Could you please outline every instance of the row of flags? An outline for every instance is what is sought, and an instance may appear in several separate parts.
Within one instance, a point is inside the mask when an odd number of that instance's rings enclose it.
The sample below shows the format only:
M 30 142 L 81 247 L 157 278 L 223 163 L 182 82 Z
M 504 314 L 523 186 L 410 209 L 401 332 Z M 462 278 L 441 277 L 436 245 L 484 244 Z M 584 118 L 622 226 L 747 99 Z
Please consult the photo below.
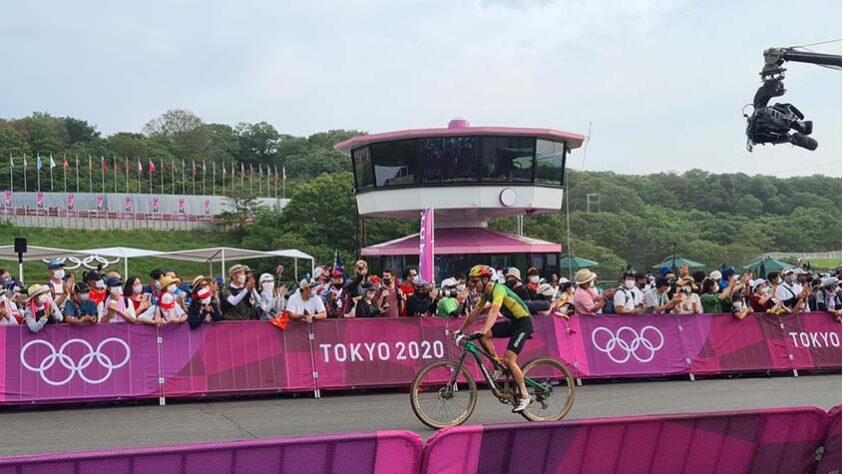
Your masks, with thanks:
M 136 168 L 132 169 L 134 160 L 113 158 L 110 163 L 105 157 L 100 156 L 101 179 L 103 188 L 105 188 L 105 173 L 109 171 L 109 163 L 114 174 L 114 187 L 117 192 L 117 174 L 121 172 L 119 161 L 123 161 L 127 190 L 129 183 L 129 174 L 137 171 L 140 190 L 145 185 L 140 182 L 144 171 L 148 173 L 150 194 L 153 190 L 153 175 L 157 173 L 161 176 L 159 191 L 165 193 L 164 175 L 169 169 L 163 158 L 159 160 L 158 167 L 153 159 L 147 159 L 146 167 L 139 157 L 136 162 Z M 248 176 L 250 190 L 254 191 L 254 178 L 258 176 L 258 191 L 259 195 L 270 194 L 273 190 L 269 181 L 274 179 L 274 190 L 277 198 L 277 181 L 282 180 L 282 194 L 285 189 L 287 174 L 283 165 L 279 173 L 278 166 L 258 164 L 256 173 L 253 164 L 248 164 L 248 171 L 245 163 L 240 162 L 239 171 L 240 183 L 243 187 Z M 191 171 L 193 194 L 196 194 L 196 178 L 199 170 L 202 176 L 202 193 L 207 195 L 205 178 L 208 174 L 208 166 L 204 160 L 197 166 L 196 160 L 191 160 Z M 40 170 L 46 166 L 50 168 L 50 189 L 53 190 L 53 171 L 58 165 L 51 154 L 47 163 L 38 153 L 36 157 L 37 189 L 40 193 Z M 220 165 L 222 180 L 222 192 L 225 193 L 226 178 L 229 177 L 229 186 L 233 185 L 233 180 L 238 177 L 238 170 L 233 162 L 230 166 Z M 176 175 L 178 166 L 177 160 L 172 159 L 169 168 L 172 173 L 172 192 L 176 195 Z M 71 168 L 71 163 L 65 154 L 62 160 L 65 188 L 67 192 L 67 173 Z M 89 187 L 93 190 L 93 172 L 95 159 L 88 155 Z M 10 172 L 10 189 L 14 190 L 14 180 L 15 158 L 10 154 L 9 158 Z M 216 186 L 217 162 L 212 162 L 211 170 L 212 180 L 212 194 L 216 194 Z M 185 160 L 181 160 L 182 194 L 186 193 L 185 177 L 187 164 Z M 77 192 L 79 191 L 79 177 L 80 159 L 76 155 L 75 160 Z M 26 189 L 26 171 L 28 167 L 27 155 L 22 156 L 24 175 L 24 189 Z
M 123 210 L 126 212 L 133 212 L 134 208 L 134 198 L 130 195 L 123 196 Z M 4 193 L 4 199 L 2 205 L 3 209 L 12 208 L 14 192 L 7 190 Z M 66 193 L 66 209 L 69 211 L 74 210 L 76 203 L 76 195 L 72 193 Z M 161 196 L 154 196 L 152 199 L 152 213 L 161 213 Z M 96 210 L 101 211 L 105 210 L 105 194 L 96 194 Z M 43 192 L 36 192 L 36 208 L 41 209 L 45 208 L 45 196 Z M 186 198 L 181 196 L 178 200 L 178 214 L 186 214 Z M 210 199 L 206 198 L 203 204 L 204 215 L 211 215 L 211 204 Z
M 273 174 L 273 166 L 258 164 L 258 174 L 269 176 L 279 176 L 278 168 L 275 164 Z M 149 158 L 147 168 L 150 173 L 155 173 L 157 168 L 153 160 Z M 109 171 L 108 162 L 102 155 L 100 158 L 102 170 Z M 39 153 L 37 156 L 36 169 L 38 170 L 42 169 L 44 165 Z M 53 156 L 49 155 L 49 167 L 52 169 L 58 166 L 54 160 Z M 131 160 L 125 159 L 125 166 L 128 171 L 132 171 L 132 164 Z M 66 156 L 63 159 L 63 167 L 69 170 L 71 166 Z M 207 165 L 204 160 L 200 164 L 203 174 L 207 174 Z M 195 177 L 197 170 L 196 160 L 192 160 L 192 173 Z M 139 158 L 137 161 L 137 170 L 142 172 L 144 168 L 142 162 Z M 245 164 L 240 162 L 240 174 L 246 176 Z M 286 180 L 287 178 L 285 168 L 286 167 L 282 166 L 280 177 Z M 235 176 L 238 174 L 234 163 L 231 163 L 231 174 Z M 252 164 L 249 164 L 249 174 L 254 175 L 255 171 Z M 89 155 L 88 160 L 88 168 L 93 169 L 92 159 Z M 10 167 L 14 168 L 15 166 L 13 157 L 10 154 Z M 115 159 L 113 162 L 116 171 L 119 171 L 119 163 Z M 28 167 L 26 155 L 23 155 L 23 166 Z M 226 167 L 221 165 L 221 171 L 223 175 L 227 174 Z M 77 168 L 79 164 L 79 159 L 77 155 L 76 160 Z M 164 161 L 162 158 L 160 161 L 162 167 L 164 167 Z M 185 167 L 186 161 L 182 159 L 182 166 Z M 176 160 L 173 160 L 173 167 L 176 167 Z M 212 166 L 216 168 L 216 162 L 212 162 Z

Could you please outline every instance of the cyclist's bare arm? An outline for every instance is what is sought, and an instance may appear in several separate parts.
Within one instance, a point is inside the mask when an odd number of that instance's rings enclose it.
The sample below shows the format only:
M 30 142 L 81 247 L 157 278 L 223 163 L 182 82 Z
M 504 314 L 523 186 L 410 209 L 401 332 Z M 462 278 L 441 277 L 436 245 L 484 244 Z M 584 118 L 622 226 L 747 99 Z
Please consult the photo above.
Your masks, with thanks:
M 463 332 L 475 322 L 478 317 L 488 306 L 488 304 L 482 305 L 478 304 L 469 314 L 466 319 L 460 327 L 459 331 Z

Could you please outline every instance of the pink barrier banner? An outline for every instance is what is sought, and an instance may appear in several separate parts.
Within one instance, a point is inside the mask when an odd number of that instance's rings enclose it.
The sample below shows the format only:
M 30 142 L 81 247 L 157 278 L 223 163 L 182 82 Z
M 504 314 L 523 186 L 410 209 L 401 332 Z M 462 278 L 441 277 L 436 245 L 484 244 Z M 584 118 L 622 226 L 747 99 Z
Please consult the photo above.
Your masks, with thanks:
M 111 474 L 181 473 L 185 474 L 260 473 L 298 474 L 335 472 L 388 474 L 419 472 L 422 454 L 422 440 L 417 434 L 406 431 L 380 431 L 373 433 L 357 433 L 179 445 L 130 449 L 8 457 L 0 460 L 0 474 L 40 473 L 65 474 L 104 472 Z
M 4 348 L 4 358 L 0 375 L 0 403 L 60 402 L 79 400 L 118 400 L 124 398 L 155 397 L 159 396 L 156 332 L 156 328 L 124 324 L 103 324 L 93 326 L 49 325 L 33 335 L 25 326 L 12 327 L 4 326 L 0 331 L 0 343 Z
M 266 322 L 246 321 L 232 321 L 205 325 L 193 331 L 184 326 L 165 326 L 161 328 L 163 340 L 162 351 L 162 375 L 164 379 L 164 395 L 168 397 L 203 396 L 212 394 L 316 390 L 315 385 L 307 324 L 291 322 L 283 332 Z
M 841 464 L 843 464 L 843 456 L 841 456 L 841 444 L 843 441 L 843 436 L 841 424 L 841 405 L 837 405 L 828 412 L 827 427 L 828 427 L 824 444 L 822 456 L 815 472 L 818 474 L 839 474 L 841 471 Z
M 693 344 L 699 341 L 684 341 L 673 315 L 645 315 L 637 316 L 599 315 L 576 317 L 572 318 L 569 324 L 574 333 L 567 334 L 573 347 L 573 352 L 577 365 L 577 373 L 584 377 L 601 377 L 621 375 L 667 375 L 687 372 L 686 344 Z
M 805 472 L 811 464 L 816 450 L 826 436 L 826 412 L 812 407 L 748 411 L 594 419 L 531 424 L 523 423 L 501 425 L 457 427 L 441 430 L 428 440 L 423 455 L 422 472 L 442 474 L 502 472 L 663 473 L 691 472 L 708 473 L 733 472 Z
M 841 368 L 841 324 L 835 321 L 825 313 L 808 313 L 796 315 L 784 315 L 779 317 L 784 335 L 783 342 L 789 354 L 793 354 L 795 368 L 800 369 Z
M 312 324 L 311 329 L 314 335 L 313 346 L 316 370 L 318 374 L 317 384 L 319 388 L 341 388 L 371 386 L 396 386 L 409 385 L 417 372 L 430 363 L 447 357 L 448 343 L 446 338 L 444 321 L 437 318 L 374 318 L 370 319 L 334 319 L 318 321 Z

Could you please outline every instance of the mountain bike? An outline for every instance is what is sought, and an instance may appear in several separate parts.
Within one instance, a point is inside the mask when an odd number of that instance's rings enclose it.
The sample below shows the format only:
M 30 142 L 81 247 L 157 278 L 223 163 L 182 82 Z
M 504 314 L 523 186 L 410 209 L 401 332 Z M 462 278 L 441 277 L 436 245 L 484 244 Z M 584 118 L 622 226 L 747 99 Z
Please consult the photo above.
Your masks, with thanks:
M 454 341 L 462 348 L 459 360 L 444 360 L 432 363 L 421 370 L 414 379 L 410 394 L 412 410 L 422 423 L 436 429 L 462 424 L 470 418 L 476 406 L 478 389 L 477 384 L 465 365 L 469 353 L 474 358 L 491 392 L 501 403 L 516 406 L 519 391 L 508 368 L 478 344 L 471 342 L 480 338 L 480 333 L 471 336 L 459 335 Z M 532 402 L 520 415 L 531 421 L 555 421 L 564 417 L 572 407 L 574 396 L 574 379 L 563 363 L 552 358 L 542 357 L 530 361 L 522 367 L 526 386 Z M 492 364 L 494 376 L 484 364 L 483 358 Z

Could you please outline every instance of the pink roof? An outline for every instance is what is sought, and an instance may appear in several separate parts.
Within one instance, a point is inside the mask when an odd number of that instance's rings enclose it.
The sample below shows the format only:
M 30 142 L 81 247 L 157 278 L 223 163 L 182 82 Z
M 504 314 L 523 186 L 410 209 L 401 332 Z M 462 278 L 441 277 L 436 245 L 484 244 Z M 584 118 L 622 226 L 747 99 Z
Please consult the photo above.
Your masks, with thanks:
M 533 253 L 561 253 L 561 245 L 540 240 L 501 232 L 483 228 L 449 228 L 445 229 L 436 229 L 434 237 L 435 254 L 440 255 L 467 254 Z M 406 237 L 363 248 L 360 253 L 364 256 L 417 255 L 419 251 L 419 234 L 414 234 Z
M 470 127 L 467 121 L 457 119 L 450 122 L 448 128 L 413 129 L 356 136 L 335 145 L 334 150 L 345 151 L 378 142 L 396 141 L 406 139 L 428 137 L 466 136 L 490 135 L 495 136 L 525 136 L 549 139 L 559 141 L 567 141 L 569 148 L 574 149 L 580 147 L 585 139 L 584 135 L 551 129 L 535 128 L 496 127 Z

